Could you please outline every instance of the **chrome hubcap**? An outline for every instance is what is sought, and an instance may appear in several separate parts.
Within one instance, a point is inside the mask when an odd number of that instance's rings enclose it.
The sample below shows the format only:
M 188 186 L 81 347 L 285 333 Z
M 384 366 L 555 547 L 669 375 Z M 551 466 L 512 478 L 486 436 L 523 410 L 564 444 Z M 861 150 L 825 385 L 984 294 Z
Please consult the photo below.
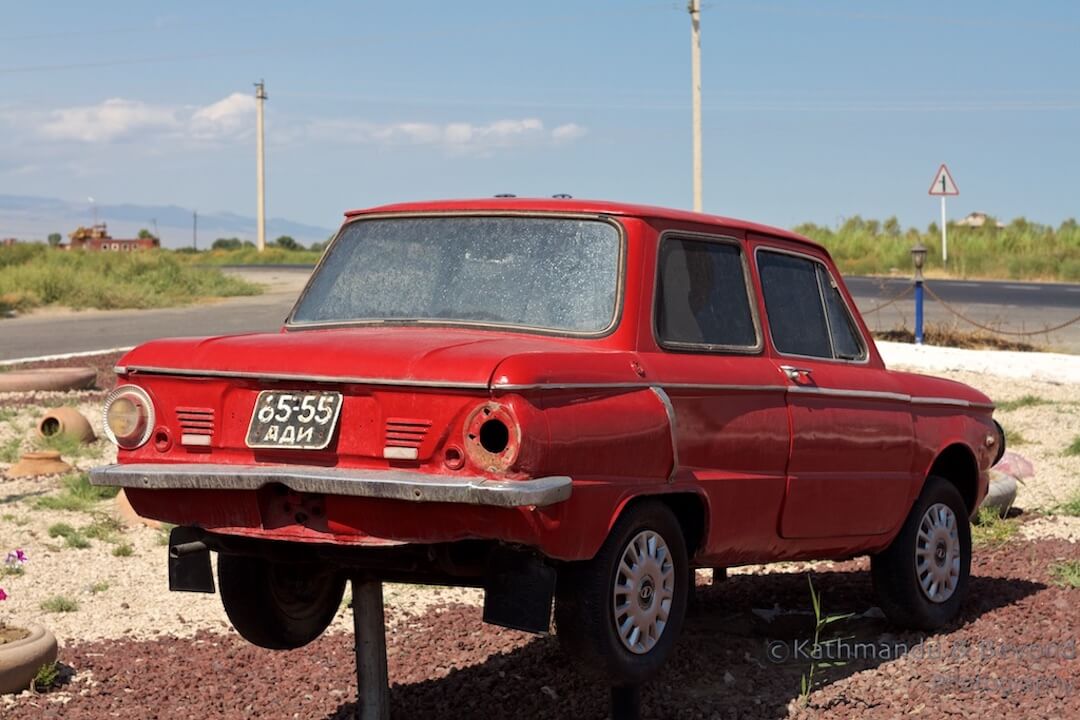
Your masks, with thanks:
M 672 563 L 669 550 L 663 538 L 653 531 L 646 530 L 637 534 L 625 547 L 616 573 L 612 597 L 616 630 L 624 647 L 636 654 L 645 654 L 655 646 L 665 629 L 675 590 L 675 568 Z
M 915 549 L 916 573 L 923 593 L 933 603 L 943 603 L 953 596 L 959 582 L 961 559 L 961 552 L 957 519 L 953 511 L 946 505 L 939 503 L 928 508 L 919 525 Z

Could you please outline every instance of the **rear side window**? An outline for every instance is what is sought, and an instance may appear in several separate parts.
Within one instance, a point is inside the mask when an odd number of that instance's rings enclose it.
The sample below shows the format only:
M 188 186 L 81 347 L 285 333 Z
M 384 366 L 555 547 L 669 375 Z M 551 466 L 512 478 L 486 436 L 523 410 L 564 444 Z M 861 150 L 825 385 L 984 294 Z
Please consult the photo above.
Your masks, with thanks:
M 834 356 L 840 359 L 855 360 L 863 358 L 865 353 L 855 324 L 832 277 L 822 265 L 818 264 L 818 278 L 825 304 L 833 344 Z
M 774 345 L 779 352 L 791 355 L 854 360 L 864 358 L 865 352 L 854 323 L 832 278 L 821 263 L 809 259 L 768 251 L 760 251 L 757 258 L 766 311 Z
M 742 253 L 738 244 L 676 237 L 663 239 L 660 253 L 657 286 L 657 334 L 661 344 L 669 344 L 720 349 L 731 348 L 753 349 L 759 346 L 758 333 L 751 308 Z

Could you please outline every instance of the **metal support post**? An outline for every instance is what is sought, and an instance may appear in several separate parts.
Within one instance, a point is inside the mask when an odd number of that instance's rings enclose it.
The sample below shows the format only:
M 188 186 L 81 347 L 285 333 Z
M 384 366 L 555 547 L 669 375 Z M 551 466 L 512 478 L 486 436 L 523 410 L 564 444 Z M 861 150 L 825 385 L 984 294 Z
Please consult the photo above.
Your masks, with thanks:
M 914 341 L 916 345 L 923 345 L 923 301 L 924 297 L 923 280 L 919 276 L 915 281 L 915 318 Z
M 352 579 L 352 592 L 357 680 L 358 684 L 357 720 L 389 720 L 390 714 L 383 594 L 381 581 Z

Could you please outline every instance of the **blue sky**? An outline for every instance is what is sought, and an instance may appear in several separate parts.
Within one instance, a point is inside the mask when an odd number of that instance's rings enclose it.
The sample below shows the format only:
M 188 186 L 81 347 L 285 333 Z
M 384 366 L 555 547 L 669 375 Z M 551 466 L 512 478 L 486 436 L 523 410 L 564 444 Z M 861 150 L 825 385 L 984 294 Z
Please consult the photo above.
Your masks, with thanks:
M 255 212 L 252 81 L 266 78 L 269 214 L 332 228 L 345 209 L 401 200 L 495 194 L 546 195 L 558 192 L 688 208 L 691 200 L 689 18 L 680 0 L 500 2 L 188 2 L 5 3 L 0 14 L 0 194 L 41 195 L 103 203 L 175 204 L 207 211 Z M 831 225 L 854 213 L 926 226 L 940 210 L 925 193 L 939 162 L 948 162 L 962 195 L 949 206 L 953 218 L 975 209 L 1055 224 L 1080 212 L 1080 3 L 906 2 L 703 0 L 704 209 L 788 227 L 805 220 Z

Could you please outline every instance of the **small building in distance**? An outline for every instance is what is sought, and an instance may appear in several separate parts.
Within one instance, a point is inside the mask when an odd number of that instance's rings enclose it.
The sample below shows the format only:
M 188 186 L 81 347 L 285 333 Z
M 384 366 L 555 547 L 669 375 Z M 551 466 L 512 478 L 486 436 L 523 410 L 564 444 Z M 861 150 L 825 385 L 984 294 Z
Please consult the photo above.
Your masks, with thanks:
M 10 247 L 15 245 L 19 241 L 13 237 L 9 237 L 7 238 L 0 238 L 0 247 Z
M 989 222 L 991 222 L 991 218 L 985 213 L 977 211 L 969 214 L 963 219 L 955 222 L 955 226 L 977 227 L 975 228 L 983 227 Z M 1001 221 L 993 220 L 994 225 L 998 228 L 1003 228 L 1006 226 Z
M 160 247 L 160 239 L 151 235 L 144 237 L 125 239 L 113 238 L 108 234 L 106 224 L 102 223 L 87 228 L 81 226 L 69 234 L 70 242 L 59 246 L 63 250 L 112 251 L 125 252 L 154 249 Z

